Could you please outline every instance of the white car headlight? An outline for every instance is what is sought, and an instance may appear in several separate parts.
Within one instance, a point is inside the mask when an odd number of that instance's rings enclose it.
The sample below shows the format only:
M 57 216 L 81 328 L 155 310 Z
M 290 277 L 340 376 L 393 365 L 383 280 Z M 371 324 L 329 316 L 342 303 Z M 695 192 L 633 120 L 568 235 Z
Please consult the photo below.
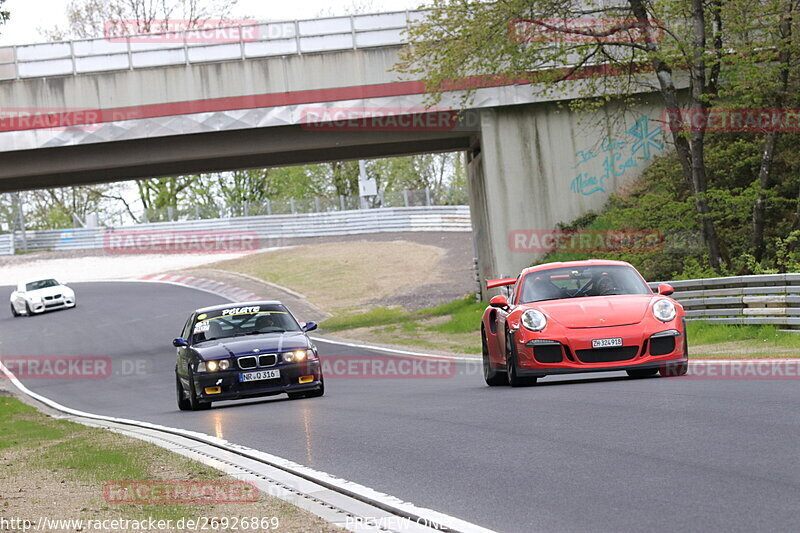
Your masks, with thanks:
M 668 300 L 662 299 L 656 302 L 653 307 L 653 314 L 659 321 L 668 322 L 674 319 L 676 315 L 676 309 L 674 304 Z
M 524 312 L 521 317 L 521 324 L 527 329 L 533 331 L 540 331 L 544 329 L 547 323 L 547 320 L 544 314 L 537 310 L 533 309 L 529 309 Z

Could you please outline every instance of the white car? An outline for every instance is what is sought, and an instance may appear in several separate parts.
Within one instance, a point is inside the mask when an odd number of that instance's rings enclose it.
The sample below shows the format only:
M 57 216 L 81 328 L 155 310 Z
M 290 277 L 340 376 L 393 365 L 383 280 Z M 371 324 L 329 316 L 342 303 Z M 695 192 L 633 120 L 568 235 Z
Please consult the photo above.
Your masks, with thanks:
M 51 310 L 76 307 L 75 293 L 72 289 L 54 279 L 42 279 L 17 284 L 17 288 L 10 296 L 11 313 L 16 317 L 21 315 L 30 316 Z

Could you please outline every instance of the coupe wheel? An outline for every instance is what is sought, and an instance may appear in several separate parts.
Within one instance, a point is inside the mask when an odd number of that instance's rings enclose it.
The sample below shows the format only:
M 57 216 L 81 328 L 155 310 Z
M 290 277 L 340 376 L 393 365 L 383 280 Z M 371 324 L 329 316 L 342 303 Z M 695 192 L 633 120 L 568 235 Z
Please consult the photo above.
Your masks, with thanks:
M 203 402 L 199 400 L 196 394 L 193 377 L 191 371 L 189 374 L 189 384 L 188 399 L 190 410 L 195 411 L 211 409 L 211 402 Z
M 180 410 L 184 411 L 191 410 L 191 405 L 184 392 L 184 391 L 180 380 L 176 372 L 176 385 L 177 403 Z
M 649 377 L 654 375 L 658 372 L 658 368 L 649 368 L 645 369 L 631 369 L 626 371 L 628 375 L 633 378 L 644 378 Z
M 33 313 L 27 301 L 25 304 L 26 314 L 26 316 L 30 317 L 33 316 Z
M 507 379 L 505 375 L 494 368 L 489 357 L 488 343 L 483 327 L 481 332 L 482 348 L 483 372 L 485 381 L 488 386 L 498 386 L 507 384 Z
M 18 317 L 19 315 L 19 313 L 17 312 L 15 307 L 13 303 L 10 304 L 12 316 L 14 317 Z
M 506 368 L 507 382 L 512 387 L 523 387 L 532 385 L 536 383 L 538 378 L 536 377 L 519 377 L 516 366 L 517 354 L 516 347 L 511 334 L 507 329 L 506 331 Z

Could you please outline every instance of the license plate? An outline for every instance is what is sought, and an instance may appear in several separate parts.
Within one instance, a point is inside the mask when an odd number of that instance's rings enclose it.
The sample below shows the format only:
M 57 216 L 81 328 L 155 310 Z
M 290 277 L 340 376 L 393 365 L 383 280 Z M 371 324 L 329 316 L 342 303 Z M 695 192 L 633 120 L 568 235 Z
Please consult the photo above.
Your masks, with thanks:
M 263 370 L 261 371 L 257 371 L 240 373 L 239 378 L 239 382 L 245 382 L 276 379 L 280 378 L 280 370 Z
M 622 338 L 609 338 L 605 339 L 592 339 L 592 348 L 595 349 L 599 348 L 622 347 L 623 345 Z

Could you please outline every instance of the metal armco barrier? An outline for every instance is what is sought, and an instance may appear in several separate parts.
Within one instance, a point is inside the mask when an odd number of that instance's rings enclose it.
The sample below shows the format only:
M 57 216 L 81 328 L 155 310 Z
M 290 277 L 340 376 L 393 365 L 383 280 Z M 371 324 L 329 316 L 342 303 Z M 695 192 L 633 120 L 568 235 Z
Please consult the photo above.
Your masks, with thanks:
M 800 329 L 800 273 L 757 275 L 674 281 L 668 283 L 675 288 L 674 298 L 685 307 L 687 320 L 700 320 L 724 324 L 771 324 L 790 329 Z M 650 283 L 651 287 L 656 291 L 658 283 Z
M 12 255 L 15 253 L 14 240 L 13 236 L 10 234 L 4 234 L 0 236 L 0 255 Z
M 26 232 L 28 251 L 87 249 L 103 248 L 107 235 L 113 232 L 147 231 L 152 232 L 237 232 L 256 234 L 263 246 L 277 239 L 362 234 L 386 232 L 447 231 L 460 232 L 471 231 L 470 211 L 468 206 L 433 206 L 429 207 L 386 208 L 318 213 L 227 218 L 143 224 L 113 228 L 85 228 Z M 13 253 L 13 242 L 8 246 L 0 240 L 0 255 Z M 15 236 L 18 247 L 23 235 L 18 232 Z M 11 240 L 10 235 L 0 235 L 0 239 Z

